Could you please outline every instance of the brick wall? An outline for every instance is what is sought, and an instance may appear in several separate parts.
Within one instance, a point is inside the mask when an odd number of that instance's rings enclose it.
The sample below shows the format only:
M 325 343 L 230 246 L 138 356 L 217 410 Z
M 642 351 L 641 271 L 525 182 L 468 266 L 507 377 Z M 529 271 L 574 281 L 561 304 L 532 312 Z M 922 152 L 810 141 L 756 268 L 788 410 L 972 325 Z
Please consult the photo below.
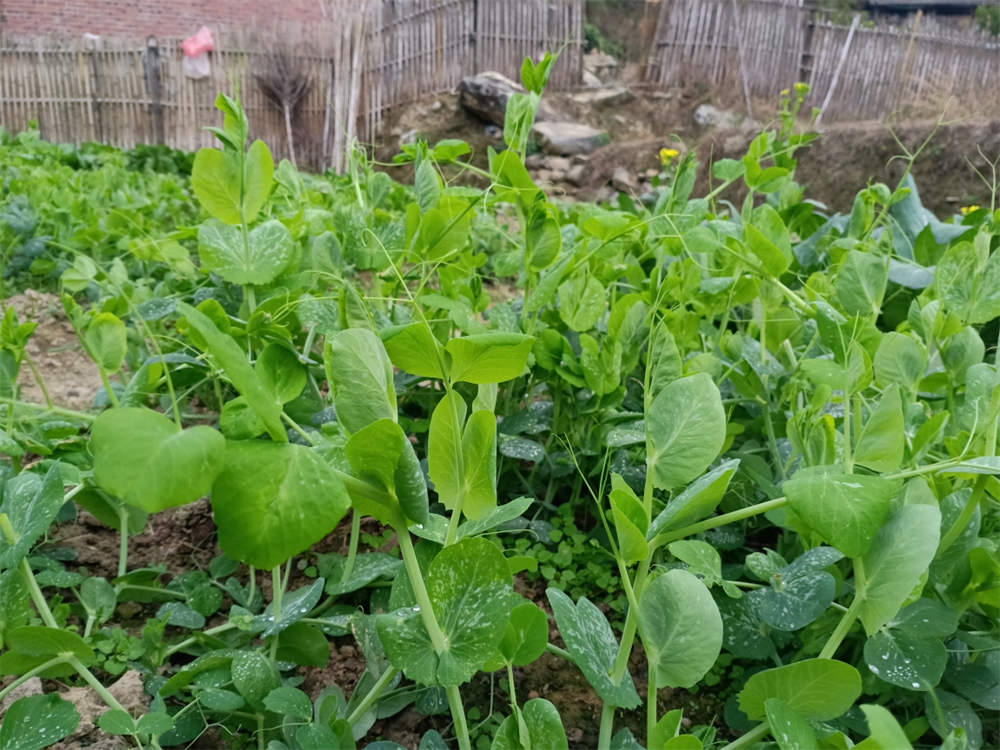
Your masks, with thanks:
M 329 7 L 337 4 L 315 0 L 166 0 L 0 0 L 0 33 L 19 35 L 63 33 L 74 35 L 92 33 L 107 36 L 144 37 L 150 35 L 165 37 L 189 36 L 204 24 L 214 29 L 219 25 L 266 29 L 277 21 L 316 22 L 326 16 L 335 20 L 337 12 Z

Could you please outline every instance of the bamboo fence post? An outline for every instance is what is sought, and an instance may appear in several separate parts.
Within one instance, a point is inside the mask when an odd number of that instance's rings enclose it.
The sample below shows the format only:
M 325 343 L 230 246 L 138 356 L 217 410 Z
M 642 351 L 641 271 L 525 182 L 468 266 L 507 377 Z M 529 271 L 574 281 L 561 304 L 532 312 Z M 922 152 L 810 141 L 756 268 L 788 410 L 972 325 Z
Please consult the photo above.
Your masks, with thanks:
M 850 28 L 829 88 L 818 115 L 815 121 L 816 126 L 819 124 L 830 103 L 838 85 L 840 75 L 844 66 L 856 30 L 860 22 L 861 14 L 855 14 Z

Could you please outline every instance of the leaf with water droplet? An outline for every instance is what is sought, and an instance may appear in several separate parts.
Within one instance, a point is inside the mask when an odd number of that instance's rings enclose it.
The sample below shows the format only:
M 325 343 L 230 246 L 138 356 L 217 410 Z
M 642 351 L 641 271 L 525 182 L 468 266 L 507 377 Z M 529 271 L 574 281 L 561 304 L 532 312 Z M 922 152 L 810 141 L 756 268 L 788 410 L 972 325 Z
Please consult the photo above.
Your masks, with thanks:
M 75 707 L 70 703 L 53 694 L 23 697 L 11 704 L 7 710 L 0 725 L 0 746 L 5 750 L 40 750 L 63 739 L 76 729 L 80 717 Z

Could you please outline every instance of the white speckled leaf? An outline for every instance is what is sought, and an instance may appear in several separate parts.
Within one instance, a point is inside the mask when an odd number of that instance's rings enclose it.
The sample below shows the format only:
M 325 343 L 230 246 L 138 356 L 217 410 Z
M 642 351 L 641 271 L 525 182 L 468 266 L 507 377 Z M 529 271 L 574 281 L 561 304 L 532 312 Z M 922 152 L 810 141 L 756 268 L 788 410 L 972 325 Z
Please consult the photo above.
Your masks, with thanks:
M 245 245 L 240 228 L 228 225 L 211 218 L 202 224 L 198 232 L 199 257 L 203 268 L 216 273 L 228 282 L 238 284 L 266 284 L 271 282 L 285 269 L 292 257 L 294 248 L 292 238 L 286 227 L 276 220 L 266 221 L 250 231 Z

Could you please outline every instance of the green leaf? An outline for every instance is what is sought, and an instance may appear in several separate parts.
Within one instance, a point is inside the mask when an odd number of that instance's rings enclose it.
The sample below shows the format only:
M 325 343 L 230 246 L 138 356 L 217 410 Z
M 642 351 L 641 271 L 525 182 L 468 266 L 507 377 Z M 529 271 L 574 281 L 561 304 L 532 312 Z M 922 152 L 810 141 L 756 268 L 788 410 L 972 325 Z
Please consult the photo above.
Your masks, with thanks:
M 608 496 L 617 535 L 620 553 L 623 561 L 627 563 L 637 562 L 648 557 L 649 551 L 644 532 L 647 522 L 644 509 L 641 502 L 622 477 L 618 474 L 612 474 L 612 490 Z
M 526 601 L 511 609 L 505 632 L 497 650 L 497 654 L 483 665 L 483 671 L 494 671 L 508 664 L 515 666 L 524 666 L 536 660 L 545 650 L 548 640 L 548 621 L 544 611 L 532 602 Z
M 777 698 L 769 698 L 764 703 L 767 722 L 770 727 L 771 733 L 781 750 L 818 750 L 818 744 L 812 727 L 805 719 L 792 709 L 783 701 Z
M 7 645 L 10 650 L 26 656 L 38 658 L 43 661 L 62 655 L 73 655 L 85 665 L 93 663 L 95 657 L 93 651 L 80 636 L 68 631 L 41 626 L 26 626 L 10 630 L 7 634 Z
M 288 229 L 277 220 L 269 220 L 257 226 L 244 237 L 239 228 L 209 219 L 198 230 L 198 251 L 202 266 L 206 270 L 215 272 L 226 281 L 236 284 L 268 284 L 278 277 L 290 262 L 294 254 L 294 244 Z
M 766 718 L 765 702 L 769 699 L 778 699 L 807 720 L 824 721 L 839 717 L 848 711 L 862 692 L 861 677 L 855 668 L 845 663 L 830 659 L 814 658 L 759 672 L 751 676 L 739 696 L 739 707 L 751 720 L 760 721 Z
M 459 527 L 458 538 L 469 536 L 477 536 L 520 517 L 535 503 L 534 497 L 521 497 L 499 506 L 480 519 L 464 523 Z
M 270 569 L 303 551 L 329 533 L 351 507 L 349 497 L 340 478 L 316 451 L 300 445 L 259 441 L 229 441 L 226 448 L 224 466 L 212 486 L 211 497 L 214 518 L 219 532 L 219 547 L 231 557 L 261 569 Z
M 725 493 L 734 474 L 740 463 L 740 459 L 728 459 L 692 483 L 682 492 L 670 501 L 651 523 L 646 535 L 647 540 L 651 540 L 660 534 L 698 521 L 710 515 L 718 505 Z
M 183 431 L 163 415 L 147 409 L 126 407 L 104 411 L 92 427 L 91 448 L 94 455 L 94 476 L 97 484 L 123 501 L 151 513 L 188 503 L 206 495 L 222 468 L 227 443 L 220 432 L 206 426 L 196 426 Z
M 232 658 L 231 672 L 233 685 L 251 708 L 258 710 L 265 710 L 264 698 L 274 689 L 280 685 L 280 676 L 273 662 L 259 651 L 246 650 L 235 652 Z
M 601 611 L 585 597 L 581 597 L 575 606 L 567 595 L 555 588 L 549 588 L 546 592 L 561 635 L 574 661 L 603 701 L 614 706 L 628 709 L 636 707 L 641 703 L 630 674 L 626 671 L 619 683 L 612 682 L 611 676 L 618 648 L 618 643 L 610 626 Z
M 389 503 L 388 505 L 354 494 L 352 499 L 356 509 L 393 526 L 407 526 L 407 522 L 426 523 L 428 519 L 428 496 L 424 475 L 411 443 L 399 425 L 389 420 L 383 419 L 369 425 L 353 435 L 346 446 L 346 454 L 356 477 L 382 490 Z
M 464 482 L 462 491 L 464 499 L 462 513 L 471 520 L 480 520 L 497 507 L 496 478 L 497 437 L 496 417 L 492 411 L 478 410 L 471 414 L 463 432 L 461 445 L 464 464 L 463 478 Z
M 307 382 L 307 371 L 296 354 L 278 343 L 270 343 L 261 351 L 253 368 L 264 386 L 272 392 L 277 401 L 284 404 L 294 400 L 301 394 Z
M 423 214 L 436 206 L 441 195 L 441 182 L 432 162 L 426 159 L 421 161 L 414 174 L 414 190 L 420 210 Z
M 174 726 L 173 718 L 164 711 L 153 711 L 140 717 L 136 723 L 137 730 L 139 733 L 157 736 L 169 732 Z
M 648 658 L 656 667 L 656 687 L 690 687 L 700 681 L 715 662 L 721 649 L 723 634 L 722 618 L 708 589 L 698 578 L 686 571 L 675 569 L 666 572 L 651 581 L 642 593 L 639 603 L 639 629 Z
M 864 714 L 869 728 L 869 738 L 854 746 L 860 750 L 912 750 L 912 745 L 901 727 L 889 711 L 882 706 L 870 704 L 864 704 L 859 707 Z
M 904 456 L 905 442 L 903 409 L 898 387 L 891 386 L 885 390 L 879 402 L 865 423 L 854 454 L 855 463 L 877 472 L 887 473 L 897 471 L 900 467 Z
M 526 702 L 521 710 L 521 716 L 528 733 L 527 744 L 522 740 L 516 716 L 509 716 L 501 723 L 489 750 L 567 750 L 568 746 L 567 736 L 557 709 L 550 701 L 540 698 L 535 698 Z
M 43 477 L 28 472 L 24 472 L 2 484 L 3 500 L 0 504 L 0 512 L 6 515 L 17 537 L 12 545 L 4 534 L 0 534 L 0 568 L 15 568 L 28 553 L 36 541 L 45 534 L 64 503 L 62 472 L 60 465 L 56 462 Z
M 429 426 L 427 456 L 429 478 L 433 482 L 440 501 L 449 509 L 454 510 L 457 506 L 460 494 L 463 490 L 462 481 L 465 464 L 462 451 L 462 433 L 467 412 L 466 402 L 460 394 L 454 391 L 448 391 L 437 404 L 432 413 Z
M 687 565 L 687 570 L 698 577 L 709 587 L 720 583 L 722 579 L 721 558 L 718 551 L 710 544 L 704 541 L 695 539 L 688 539 L 674 542 L 668 545 L 669 552 L 679 560 Z
M 585 272 L 580 272 L 561 284 L 558 289 L 560 317 L 571 330 L 582 332 L 591 330 L 604 313 L 607 305 L 607 297 L 605 289 L 598 279 Z
M 299 689 L 288 686 L 280 686 L 270 691 L 263 699 L 264 706 L 270 711 L 298 720 L 307 721 L 312 718 L 312 704 L 308 696 Z
M 748 596 L 761 620 L 777 630 L 792 631 L 800 629 L 816 620 L 829 606 L 836 594 L 836 582 L 833 576 L 824 570 L 842 558 L 841 551 L 828 547 L 818 547 L 807 551 L 789 565 L 769 576 L 770 587 L 753 591 Z
M 212 148 L 202 148 L 197 152 L 193 164 L 191 176 L 191 187 L 200 203 L 211 216 L 228 225 L 238 225 L 242 222 L 240 189 L 241 179 L 238 154 L 225 152 Z
M 725 441 L 726 419 L 719 391 L 708 374 L 699 373 L 672 382 L 661 390 L 646 412 L 647 470 L 653 472 L 653 483 L 656 488 L 668 490 L 697 478 L 718 455 Z
M 427 592 L 447 648 L 440 654 L 436 653 L 418 612 L 406 609 L 377 617 L 377 625 L 380 639 L 391 662 L 410 678 L 423 684 L 458 685 L 469 680 L 496 649 L 505 631 L 511 594 L 511 578 L 507 562 L 498 548 L 484 539 L 466 538 L 442 550 L 430 564 L 426 577 Z
M 525 236 L 525 256 L 527 267 L 536 272 L 545 269 L 555 261 L 562 249 L 562 237 L 558 221 L 550 216 L 549 210 L 536 206 L 529 221 Z
M 311 583 L 285 595 L 282 601 L 280 615 L 275 619 L 273 602 L 267 606 L 264 613 L 255 617 L 252 626 L 252 631 L 266 638 L 279 633 L 308 615 L 318 603 L 323 594 L 326 579 L 318 578 Z
M 53 694 L 25 696 L 12 703 L 5 713 L 0 729 L 0 746 L 6 750 L 40 750 L 57 742 L 71 734 L 77 727 L 80 717 L 75 707 L 70 703 Z
M 868 550 L 876 534 L 889 514 L 891 501 L 900 492 L 900 482 L 879 477 L 843 473 L 832 467 L 821 466 L 802 469 L 782 486 L 794 512 L 827 542 L 849 557 L 860 557 Z
M 337 418 L 348 433 L 355 433 L 370 424 L 381 419 L 396 420 L 397 416 L 392 364 L 382 343 L 373 332 L 362 329 L 349 329 L 338 333 L 327 344 L 324 357 L 327 377 L 333 396 Z
M 389 327 L 381 330 L 380 335 L 386 351 L 393 364 L 401 370 L 422 377 L 445 379 L 445 374 L 442 368 L 442 361 L 444 357 L 441 346 L 425 323 L 413 323 L 405 326 Z
M 888 629 L 874 634 L 866 642 L 864 648 L 864 658 L 871 672 L 886 682 L 911 690 L 930 690 L 938 684 L 944 672 L 948 655 L 943 643 L 938 639 L 914 637 L 903 631 Z
M 836 297 L 841 306 L 849 316 L 877 316 L 880 311 L 888 280 L 888 268 L 885 258 L 856 250 L 851 250 L 847 254 L 837 275 L 836 288 Z
M 136 733 L 136 723 L 132 716 L 124 710 L 118 709 L 112 709 L 104 712 L 98 719 L 97 723 L 100 729 L 109 734 L 116 735 L 131 735 Z
M 873 365 L 876 381 L 882 387 L 894 384 L 914 393 L 926 369 L 927 355 L 922 345 L 911 336 L 892 331 L 884 334 L 875 355 Z
M 274 164 L 272 156 L 266 144 L 260 140 L 255 140 L 247 150 L 244 161 L 244 190 L 242 203 L 243 218 L 248 224 L 254 221 L 269 196 L 273 183 Z
M 330 659 L 330 646 L 323 632 L 318 626 L 309 623 L 297 622 L 284 629 L 278 636 L 279 642 L 276 658 L 282 661 L 289 661 L 301 666 L 324 667 Z
M 88 327 L 85 337 L 87 349 L 99 368 L 109 373 L 114 373 L 120 370 L 127 351 L 127 334 L 125 324 L 111 312 L 102 312 L 95 316 Z
M 243 707 L 246 703 L 244 699 L 238 694 L 228 690 L 224 690 L 216 688 L 207 688 L 209 689 L 200 690 L 197 694 L 198 701 L 206 710 L 230 713 Z
M 934 731 L 942 738 L 947 738 L 953 731 L 964 732 L 966 743 L 959 743 L 951 747 L 966 747 L 970 750 L 978 750 L 982 745 L 982 723 L 977 713 L 965 700 L 954 694 L 943 690 L 925 693 L 925 713 Z
M 493 332 L 452 339 L 448 341 L 445 348 L 452 359 L 448 375 L 452 382 L 466 382 L 478 384 L 499 383 L 515 378 L 522 374 L 534 340 L 531 336 L 514 333 Z
M 187 322 L 206 342 L 208 350 L 223 369 L 237 390 L 246 398 L 249 405 L 263 422 L 272 440 L 279 442 L 287 442 L 287 436 L 281 420 L 282 409 L 280 404 L 260 380 L 247 360 L 245 354 L 232 337 L 220 331 L 208 316 L 185 303 L 177 303 L 178 310 L 184 315 Z
M 913 591 L 933 559 L 938 545 L 940 530 L 940 510 L 934 505 L 907 505 L 899 508 L 877 534 L 862 561 L 867 579 L 858 615 L 870 637 L 893 618 Z
M 781 276 L 789 267 L 793 258 L 788 230 L 778 213 L 770 205 L 764 204 L 755 210 L 753 222 L 745 225 L 744 230 L 747 242 L 751 250 L 760 261 L 765 271 L 775 277 Z

